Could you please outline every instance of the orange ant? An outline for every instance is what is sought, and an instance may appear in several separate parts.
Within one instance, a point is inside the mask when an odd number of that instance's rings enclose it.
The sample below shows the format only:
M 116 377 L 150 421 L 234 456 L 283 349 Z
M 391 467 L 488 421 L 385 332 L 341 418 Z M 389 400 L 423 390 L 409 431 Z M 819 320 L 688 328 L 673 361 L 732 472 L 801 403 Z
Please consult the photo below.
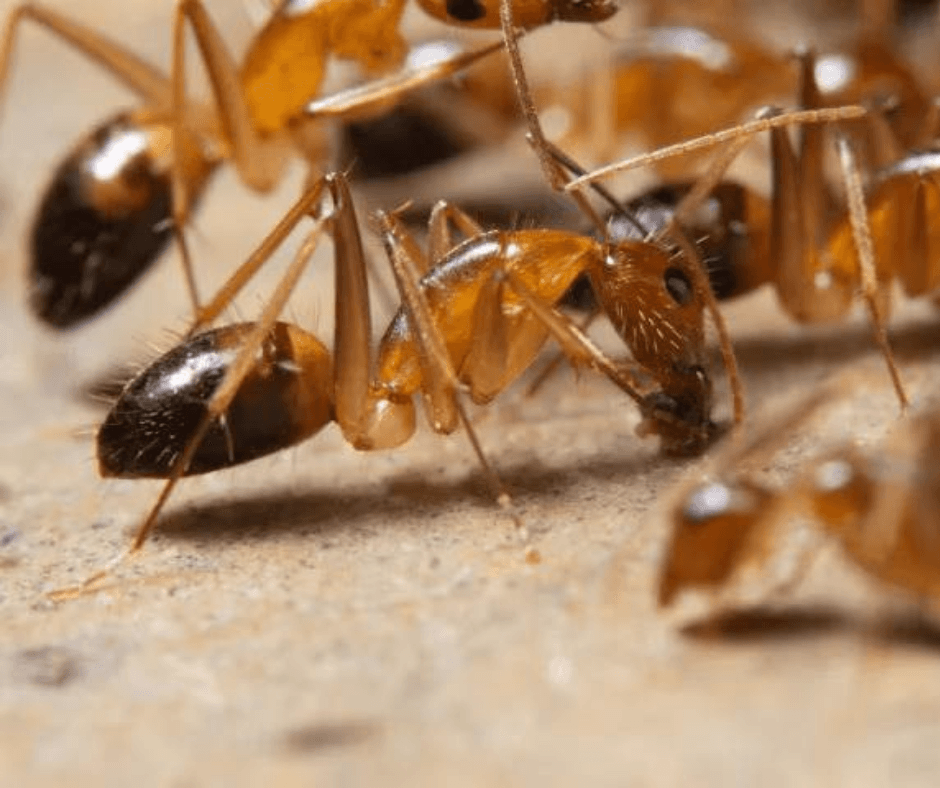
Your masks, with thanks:
M 744 462 L 751 467 L 764 460 L 768 451 L 824 402 L 824 398 L 817 393 L 751 441 L 750 445 L 731 452 L 719 463 L 714 480 L 694 486 L 683 493 L 673 513 L 673 531 L 661 574 L 658 596 L 660 605 L 670 605 L 683 590 L 694 588 L 718 589 L 728 584 L 745 565 L 766 561 L 775 526 L 792 513 L 809 514 L 824 534 L 834 539 L 851 561 L 878 580 L 921 597 L 940 599 L 940 533 L 938 529 L 937 472 L 931 458 L 940 443 L 940 410 L 935 406 L 905 419 L 883 447 L 867 456 L 853 446 L 834 450 L 815 460 L 784 488 L 773 489 L 745 474 L 730 471 Z M 784 585 L 791 588 L 807 570 L 813 554 L 805 553 L 794 575 Z
M 356 60 L 369 74 L 388 72 L 403 63 L 407 48 L 398 28 L 406 0 L 329 0 L 320 4 L 291 0 L 280 3 L 252 41 L 242 64 L 237 64 L 200 0 L 178 0 L 175 15 L 170 76 L 104 35 L 39 4 L 22 3 L 9 16 L 0 48 L 0 91 L 5 87 L 19 23 L 27 19 L 43 27 L 104 68 L 140 98 L 143 106 L 111 118 L 86 136 L 57 168 L 40 206 L 32 234 L 31 303 L 39 317 L 53 327 L 68 328 L 94 315 L 121 295 L 151 265 L 175 233 L 178 242 L 188 290 L 196 318 L 202 315 L 193 268 L 183 233 L 192 205 L 199 199 L 212 173 L 223 161 L 231 161 L 244 184 L 257 192 L 269 192 L 279 181 L 292 154 L 305 158 L 315 176 L 324 155 L 321 118 L 380 110 L 414 87 L 452 75 L 499 47 L 489 46 L 474 52 L 457 52 L 435 62 L 412 64 L 399 73 L 315 105 L 330 57 Z M 212 104 L 194 103 L 186 97 L 185 25 L 193 31 L 211 86 Z M 433 14 L 448 19 L 446 7 L 429 4 Z M 615 9 L 605 4 L 589 4 L 596 15 L 602 7 L 608 15 Z
M 484 456 L 461 401 L 464 393 L 478 404 L 488 403 L 529 367 L 549 335 L 555 337 L 572 363 L 598 368 L 639 405 L 642 420 L 637 433 L 659 435 L 664 453 L 699 454 L 720 431 L 711 418 L 712 383 L 704 365 L 704 298 L 694 274 L 699 264 L 664 246 L 643 241 L 601 242 L 569 231 L 541 229 L 485 232 L 456 207 L 440 202 L 430 220 L 428 255 L 423 253 L 395 213 L 378 213 L 378 223 L 403 303 L 378 345 L 373 367 L 368 287 L 358 225 L 344 175 L 331 175 L 314 183 L 288 215 L 313 217 L 317 223 L 256 322 L 231 325 L 193 335 L 130 381 L 98 433 L 99 468 L 104 476 L 167 478 L 166 486 L 135 537 L 131 553 L 144 543 L 171 491 L 183 476 L 217 470 L 296 444 L 335 419 L 352 446 L 360 450 L 393 449 L 408 440 L 415 430 L 414 395 L 422 394 L 433 430 L 446 435 L 463 425 L 502 506 L 512 505 Z M 333 358 L 319 339 L 277 318 L 323 231 L 334 235 L 336 314 Z M 582 272 L 589 275 L 603 307 L 654 388 L 610 359 L 552 306 Z M 228 302 L 286 235 L 277 227 L 221 289 L 213 304 Z M 454 229 L 466 237 L 455 244 Z

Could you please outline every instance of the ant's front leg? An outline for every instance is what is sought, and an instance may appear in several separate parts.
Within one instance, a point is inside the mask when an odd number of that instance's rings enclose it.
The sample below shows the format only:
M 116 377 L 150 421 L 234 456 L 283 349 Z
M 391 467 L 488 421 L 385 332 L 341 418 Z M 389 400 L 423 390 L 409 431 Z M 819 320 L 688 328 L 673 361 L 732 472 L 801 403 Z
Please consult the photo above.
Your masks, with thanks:
M 409 235 L 397 216 L 381 212 L 378 217 L 388 255 L 402 299 L 402 305 L 415 341 L 422 379 L 421 388 L 432 428 L 437 432 L 447 434 L 462 425 L 487 478 L 497 502 L 510 516 L 523 539 L 527 540 L 528 534 L 511 498 L 486 456 L 460 398 L 465 388 L 458 377 L 444 337 L 436 323 L 419 277 L 419 265 L 409 255 Z
M 715 438 L 719 431 L 709 417 L 711 397 L 711 383 L 704 371 L 698 367 L 679 377 L 692 382 L 680 390 L 659 390 L 643 394 L 643 384 L 628 368 L 615 362 L 595 345 L 570 319 L 561 314 L 531 290 L 512 272 L 506 272 L 505 276 L 509 286 L 522 300 L 531 312 L 556 339 L 572 365 L 591 367 L 601 372 L 638 404 L 643 419 L 637 429 L 641 436 L 656 434 L 660 436 L 663 450 L 666 454 L 681 456 L 701 453 Z

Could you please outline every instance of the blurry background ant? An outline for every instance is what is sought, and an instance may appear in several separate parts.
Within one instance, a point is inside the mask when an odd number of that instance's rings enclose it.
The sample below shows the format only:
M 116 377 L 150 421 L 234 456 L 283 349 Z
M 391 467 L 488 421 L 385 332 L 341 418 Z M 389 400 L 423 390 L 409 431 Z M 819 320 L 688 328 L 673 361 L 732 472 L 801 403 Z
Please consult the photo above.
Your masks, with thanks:
M 791 590 L 802 580 L 823 548 L 825 540 L 832 540 L 855 566 L 886 586 L 935 604 L 940 598 L 940 479 L 934 460 L 940 438 L 940 413 L 935 402 L 918 408 L 896 424 L 884 442 L 861 451 L 854 442 L 824 451 L 783 483 L 772 485 L 760 480 L 757 469 L 765 467 L 784 444 L 793 441 L 820 407 L 838 405 L 841 395 L 828 385 L 772 420 L 745 444 L 723 453 L 706 480 L 684 487 L 671 512 L 672 531 L 662 568 L 658 596 L 660 605 L 671 605 L 687 590 L 718 592 L 739 582 L 745 571 L 761 574 L 796 519 L 812 521 L 822 539 L 804 542 L 787 577 L 776 583 L 778 591 Z
M 5 85 L 19 23 L 27 18 L 42 25 L 121 81 L 142 99 L 143 107 L 111 118 L 82 141 L 57 170 L 43 200 L 33 232 L 32 303 L 37 314 L 52 326 L 64 328 L 88 318 L 120 295 L 158 255 L 175 229 L 194 313 L 200 312 L 194 272 L 183 234 L 191 205 L 198 200 L 213 170 L 224 160 L 232 161 L 245 186 L 260 192 L 270 191 L 281 179 L 290 155 L 302 156 L 315 174 L 325 155 L 322 122 L 306 106 L 320 91 L 330 57 L 355 59 L 369 72 L 388 72 L 403 63 L 406 47 L 397 27 L 404 2 L 375 5 L 340 1 L 295 12 L 289 3 L 281 6 L 253 40 L 241 68 L 236 65 L 213 22 L 197 0 L 178 3 L 173 32 L 173 65 L 169 77 L 109 38 L 39 5 L 20 5 L 8 19 L 0 57 L 0 84 Z M 348 112 L 362 112 L 365 107 L 380 108 L 417 83 L 447 77 L 493 48 L 473 54 L 458 52 L 444 62 L 413 64 L 352 102 Z M 214 96 L 211 104 L 194 104 L 186 96 L 185 27 L 192 28 Z

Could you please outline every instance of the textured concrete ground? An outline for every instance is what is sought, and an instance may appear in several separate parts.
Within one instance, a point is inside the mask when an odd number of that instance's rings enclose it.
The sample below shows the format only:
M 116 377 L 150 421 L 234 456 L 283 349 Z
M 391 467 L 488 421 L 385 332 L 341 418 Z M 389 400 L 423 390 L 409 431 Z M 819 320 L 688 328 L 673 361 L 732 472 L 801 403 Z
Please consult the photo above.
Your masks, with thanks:
M 666 512 L 677 482 L 701 472 L 709 460 L 671 462 L 633 435 L 637 415 L 610 386 L 588 374 L 577 384 L 564 372 L 532 400 L 517 387 L 477 417 L 482 441 L 525 513 L 541 563 L 527 564 L 509 523 L 494 507 L 464 438 L 422 434 L 399 452 L 357 455 L 332 429 L 292 452 L 184 484 L 140 557 L 96 594 L 58 605 L 45 592 L 79 580 L 120 553 L 157 491 L 152 483 L 104 482 L 96 477 L 91 432 L 103 411 L 78 395 L 83 385 L 117 361 L 140 357 L 186 319 L 176 262 L 169 259 L 117 310 L 75 335 L 53 336 L 37 327 L 24 308 L 24 239 L 31 210 L 53 159 L 84 129 L 123 100 L 119 91 L 37 33 L 24 36 L 0 134 L 3 235 L 0 260 L 0 783 L 5 785 L 192 786 L 213 785 L 571 785 L 934 785 L 940 764 L 940 628 L 859 575 L 829 549 L 799 590 L 755 607 L 733 597 L 668 616 L 655 609 L 654 588 L 668 530 Z M 796 435 L 764 473 L 780 483 L 821 447 L 848 439 L 873 450 L 897 417 L 896 405 L 864 322 L 814 332 L 788 323 L 766 292 L 728 309 L 756 424 L 769 404 L 808 392 L 835 371 L 846 375 L 845 395 L 807 431 Z M 206 200 L 195 243 L 205 281 L 218 281 L 296 194 L 297 176 L 274 198 L 258 201 L 224 175 Z M 916 399 L 932 394 L 940 328 L 931 309 L 905 306 L 896 314 L 894 340 Z M 166 53 L 168 6 L 82 3 L 82 18 L 126 33 L 128 42 L 157 58 Z M 330 308 L 312 276 L 292 309 L 306 325 L 329 326 Z M 248 31 L 234 3 L 228 10 L 236 39 Z

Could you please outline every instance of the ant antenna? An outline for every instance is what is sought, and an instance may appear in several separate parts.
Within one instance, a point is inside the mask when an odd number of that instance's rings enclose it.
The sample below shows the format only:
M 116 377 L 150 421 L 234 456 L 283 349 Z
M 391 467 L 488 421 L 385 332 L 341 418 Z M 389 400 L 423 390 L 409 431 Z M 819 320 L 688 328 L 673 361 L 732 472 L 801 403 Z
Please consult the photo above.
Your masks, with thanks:
M 649 236 L 653 231 L 644 225 L 638 216 L 601 184 L 596 182 L 589 182 L 589 187 L 601 198 L 611 206 L 614 211 L 628 221 L 644 236 Z M 569 155 L 555 145 L 546 141 L 548 153 L 556 162 L 566 169 L 576 178 L 581 178 L 587 175 L 587 170 L 579 164 Z

